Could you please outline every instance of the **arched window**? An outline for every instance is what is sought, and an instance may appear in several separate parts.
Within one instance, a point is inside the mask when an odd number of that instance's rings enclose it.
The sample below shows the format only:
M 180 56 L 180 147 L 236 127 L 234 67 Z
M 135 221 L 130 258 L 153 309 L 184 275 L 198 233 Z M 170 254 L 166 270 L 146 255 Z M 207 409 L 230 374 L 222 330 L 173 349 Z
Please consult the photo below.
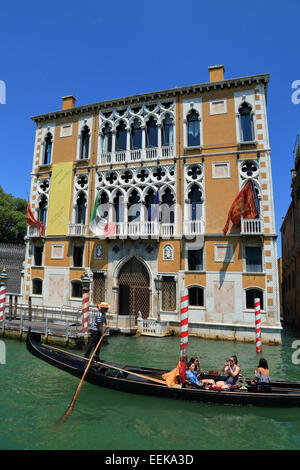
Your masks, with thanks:
M 200 220 L 202 216 L 202 192 L 200 188 L 197 184 L 193 184 L 190 189 L 189 193 L 188 194 L 188 198 L 190 202 L 190 212 L 189 216 L 191 220 L 195 221 L 196 220 Z
M 173 121 L 169 114 L 168 113 L 163 121 L 162 132 L 162 145 L 165 146 L 169 146 L 173 145 Z
M 147 148 L 157 147 L 158 143 L 158 132 L 157 123 L 154 117 L 152 115 L 147 122 L 147 131 L 146 135 L 147 139 L 147 143 L 146 144 Z
M 242 142 L 253 141 L 254 139 L 253 118 L 252 109 L 250 105 L 249 105 L 245 102 L 240 106 L 239 111 L 240 118 L 241 138 Z
M 142 147 L 142 129 L 140 126 L 140 122 L 138 119 L 134 119 L 134 121 L 131 127 L 131 148 L 132 150 L 141 149 Z
M 78 280 L 73 280 L 71 283 L 71 297 L 76 298 L 82 298 L 82 282 Z
M 121 121 L 117 128 L 116 139 L 116 151 L 122 151 L 126 150 L 127 136 L 126 125 L 124 121 Z
M 255 308 L 254 304 L 254 300 L 255 298 L 259 298 L 260 300 L 260 306 L 261 310 L 264 310 L 263 293 L 264 292 L 260 289 L 257 289 L 254 288 L 246 290 L 246 309 L 253 309 Z
M 80 155 L 80 159 L 88 159 L 89 157 L 89 153 L 90 133 L 89 126 L 85 125 L 82 130 L 81 133 L 81 142 Z
M 35 295 L 42 295 L 43 280 L 38 278 L 36 278 L 32 280 L 32 294 Z
M 204 307 L 204 289 L 201 287 L 196 286 L 188 288 L 189 300 L 189 305 L 192 306 L 197 306 Z
M 161 200 L 162 200 L 162 204 L 166 204 L 169 208 L 168 212 L 164 210 L 162 212 L 162 222 L 175 224 L 174 223 L 175 219 L 175 207 L 174 209 L 175 200 L 173 191 L 168 187 L 167 186 L 163 192 Z
M 122 213 L 122 209 L 124 209 L 122 206 L 122 200 L 123 194 L 119 191 L 117 191 L 116 195 L 113 200 L 113 202 L 115 213 L 115 222 L 118 223 L 121 221 L 123 222 L 124 221 L 124 217 Z
M 104 128 L 103 133 L 103 153 L 110 153 L 112 150 L 112 134 L 111 129 L 108 123 L 107 123 Z
M 86 218 L 86 195 L 82 192 L 80 192 L 76 202 L 76 219 L 75 223 L 80 224 L 85 224 Z
M 194 110 L 188 114 L 187 119 L 187 127 L 188 147 L 199 146 L 200 144 L 200 126 L 199 117 L 198 113 Z
M 145 205 L 147 209 L 147 213 L 148 221 L 154 220 L 157 210 L 156 204 L 158 204 L 158 193 L 156 197 L 156 191 L 153 190 L 155 189 L 150 188 L 148 191 L 146 196 L 145 197 Z
M 52 134 L 49 132 L 48 132 L 44 140 L 44 155 L 43 164 L 49 164 L 51 161 L 52 145 L 53 141 Z
M 132 206 L 138 205 L 140 202 L 140 197 L 138 191 L 137 192 L 135 188 L 130 194 L 128 201 L 129 201 L 128 210 L 128 222 L 132 222 L 139 218 L 141 214 L 139 206 L 133 207 Z
M 47 197 L 44 195 L 42 195 L 42 196 L 39 203 L 38 210 L 38 220 L 42 222 L 44 225 L 45 227 L 46 223 L 47 214 L 48 202 Z

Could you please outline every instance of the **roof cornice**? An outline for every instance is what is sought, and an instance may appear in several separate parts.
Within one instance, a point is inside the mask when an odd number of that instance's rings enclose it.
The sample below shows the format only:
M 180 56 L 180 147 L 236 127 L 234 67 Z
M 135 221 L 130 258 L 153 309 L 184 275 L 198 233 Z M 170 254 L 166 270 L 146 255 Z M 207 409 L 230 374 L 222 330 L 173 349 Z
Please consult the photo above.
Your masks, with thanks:
M 218 89 L 250 85 L 254 83 L 261 83 L 268 84 L 269 80 L 269 74 L 262 74 L 224 80 L 216 82 L 211 82 L 174 88 L 153 92 L 135 95 L 109 100 L 93 103 L 72 108 L 65 109 L 34 116 L 30 118 L 37 123 L 41 122 L 73 115 L 96 111 L 103 110 L 107 108 L 119 107 L 133 104 L 137 105 L 141 101 L 166 99 L 174 97 L 179 95 L 199 92 L 201 93 Z

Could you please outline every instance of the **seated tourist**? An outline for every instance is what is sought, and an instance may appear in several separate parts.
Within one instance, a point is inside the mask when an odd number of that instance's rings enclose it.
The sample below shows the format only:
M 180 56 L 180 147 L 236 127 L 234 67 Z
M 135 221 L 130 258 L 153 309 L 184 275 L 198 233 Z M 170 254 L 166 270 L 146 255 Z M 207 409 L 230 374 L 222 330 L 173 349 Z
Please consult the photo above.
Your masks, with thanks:
M 191 383 L 198 386 L 201 384 L 197 378 L 197 370 L 195 370 L 195 363 L 190 360 L 187 366 L 186 377 L 187 380 Z
M 186 376 L 187 380 L 193 384 L 198 386 L 210 384 L 211 385 L 215 385 L 215 381 L 211 379 L 199 379 L 199 375 L 197 369 L 196 371 L 196 366 L 194 361 L 193 363 L 193 358 L 191 358 L 188 364 L 188 368 L 186 372 Z M 198 360 L 199 364 L 199 369 L 200 367 L 200 363 Z
M 270 381 L 271 383 L 269 367 L 267 361 L 263 358 L 261 358 L 259 362 L 258 368 L 254 372 L 254 382 L 251 383 L 256 385 L 258 390 L 264 391 L 271 390 Z
M 197 373 L 197 375 L 200 375 L 201 373 L 200 361 L 199 361 L 198 357 L 194 356 L 193 355 L 190 359 L 190 362 L 193 362 L 195 365 L 195 370 Z
M 239 381 L 239 376 L 241 369 L 239 365 L 237 363 L 237 356 L 234 355 L 233 354 L 224 366 L 222 372 L 227 372 L 228 376 L 225 380 L 226 381 L 218 381 L 216 384 L 217 387 L 221 387 L 223 389 L 228 389 L 233 386 L 237 385 Z

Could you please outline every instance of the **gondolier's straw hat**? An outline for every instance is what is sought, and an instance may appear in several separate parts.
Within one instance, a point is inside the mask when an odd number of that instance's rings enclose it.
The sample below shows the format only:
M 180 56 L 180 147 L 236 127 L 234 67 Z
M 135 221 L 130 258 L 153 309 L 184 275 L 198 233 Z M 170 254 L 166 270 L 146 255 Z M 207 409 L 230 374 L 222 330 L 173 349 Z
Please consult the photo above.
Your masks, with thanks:
M 110 308 L 110 305 L 106 302 L 102 302 L 98 304 L 97 305 L 98 310 L 100 308 Z

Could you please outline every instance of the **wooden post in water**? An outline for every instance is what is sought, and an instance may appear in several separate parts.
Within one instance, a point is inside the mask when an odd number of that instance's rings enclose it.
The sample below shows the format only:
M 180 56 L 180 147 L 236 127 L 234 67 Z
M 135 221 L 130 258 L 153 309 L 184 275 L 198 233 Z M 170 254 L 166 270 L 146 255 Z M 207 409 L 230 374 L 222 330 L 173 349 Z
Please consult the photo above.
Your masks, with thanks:
M 18 301 L 18 297 L 16 294 L 15 298 L 14 309 L 13 319 L 16 319 L 17 317 L 17 313 Z
M 12 297 L 13 297 L 10 293 L 9 298 L 9 321 L 12 321 Z
M 22 339 L 23 327 L 23 318 L 24 320 L 23 315 L 23 311 L 21 312 L 20 321 L 20 331 L 19 329 L 20 333 L 20 337 L 19 335 L 20 340 Z
M 28 301 L 28 314 L 29 320 L 31 323 L 32 319 L 32 307 L 31 296 L 29 296 Z
M 48 318 L 46 315 L 45 324 L 45 340 L 47 344 L 48 341 Z
M 69 340 L 69 320 L 67 320 L 66 323 L 66 346 L 68 346 Z

